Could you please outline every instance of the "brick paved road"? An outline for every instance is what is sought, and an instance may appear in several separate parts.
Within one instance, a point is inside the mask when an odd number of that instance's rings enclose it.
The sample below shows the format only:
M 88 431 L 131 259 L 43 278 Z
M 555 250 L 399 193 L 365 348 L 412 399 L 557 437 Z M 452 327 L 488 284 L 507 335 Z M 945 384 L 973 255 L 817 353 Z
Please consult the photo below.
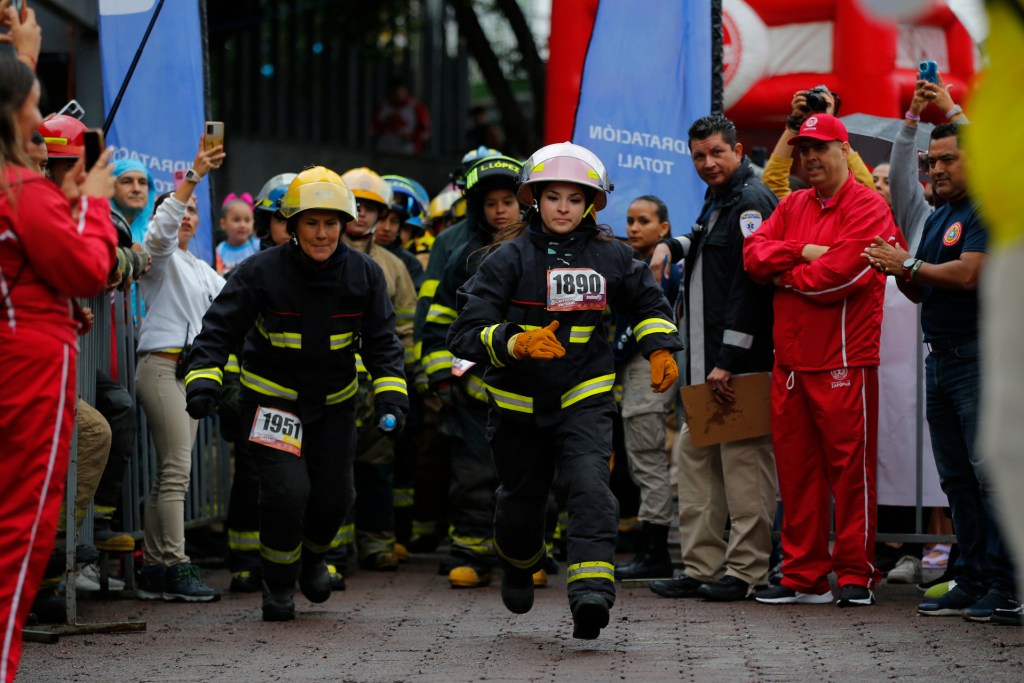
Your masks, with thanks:
M 146 633 L 65 637 L 56 645 L 27 643 L 18 681 L 421 681 L 443 683 L 470 681 L 853 681 L 919 680 L 926 681 L 1024 681 L 1024 629 L 967 623 L 957 618 L 917 618 L 913 609 L 920 595 L 913 586 L 881 586 L 875 607 L 841 610 L 833 606 L 763 606 L 755 603 L 725 604 L 660 599 L 645 588 L 621 589 L 611 622 L 598 641 L 573 640 L 562 575 L 539 593 L 532 613 L 512 616 L 501 605 L 498 584 L 475 590 L 452 590 L 435 572 L 438 556 L 419 556 L 395 574 L 358 573 L 350 578 L 348 590 L 317 607 L 298 597 L 299 619 L 285 624 L 265 624 L 259 619 L 258 596 L 227 595 L 216 605 L 193 605 L 126 601 L 82 603 L 82 622 L 117 619 L 146 620 Z M 224 569 L 207 572 L 212 584 L 224 590 L 230 578 Z

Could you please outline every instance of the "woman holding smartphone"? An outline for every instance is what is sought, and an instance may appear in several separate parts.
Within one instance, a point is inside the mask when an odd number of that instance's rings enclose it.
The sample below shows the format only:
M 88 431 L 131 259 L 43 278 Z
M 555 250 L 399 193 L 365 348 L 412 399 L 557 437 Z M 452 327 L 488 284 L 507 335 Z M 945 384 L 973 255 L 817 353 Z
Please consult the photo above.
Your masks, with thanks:
M 61 188 L 34 171 L 24 146 L 42 121 L 38 106 L 40 87 L 28 65 L 4 54 L 0 59 L 0 355 L 0 384 L 6 389 L 0 393 L 0 621 L 0 681 L 13 681 L 21 651 L 21 630 L 54 544 L 56 523 L 62 500 L 72 432 L 75 427 L 77 338 L 82 318 L 73 298 L 94 296 L 104 289 L 114 258 L 116 235 L 109 218 L 109 199 L 114 191 L 109 149 L 87 175 L 82 160 L 73 166 Z
M 152 269 L 140 280 L 140 290 L 148 311 L 140 327 L 138 346 L 139 361 L 136 378 L 137 396 L 145 412 L 156 451 L 157 468 L 147 500 L 144 522 L 145 526 L 144 566 L 140 569 L 137 591 L 139 599 L 198 602 L 219 600 L 219 593 L 202 582 L 198 569 L 185 553 L 184 504 L 191 472 L 191 454 L 199 423 L 187 415 L 183 375 L 179 371 L 186 359 L 182 356 L 201 329 L 204 313 L 224 285 L 224 278 L 187 250 L 189 240 L 193 237 L 199 221 L 193 189 L 214 168 L 219 168 L 225 156 L 222 145 L 207 150 L 203 134 L 193 164 L 176 192 L 159 197 L 143 241 L 143 248 L 152 258 Z

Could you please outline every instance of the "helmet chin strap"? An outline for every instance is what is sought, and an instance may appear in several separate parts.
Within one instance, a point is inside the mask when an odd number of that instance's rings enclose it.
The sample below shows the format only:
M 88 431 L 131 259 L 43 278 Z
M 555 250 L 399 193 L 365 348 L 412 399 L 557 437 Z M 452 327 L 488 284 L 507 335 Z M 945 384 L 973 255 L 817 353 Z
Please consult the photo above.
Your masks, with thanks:
M 588 214 L 595 214 L 594 217 L 596 221 L 596 214 L 594 211 L 594 205 L 595 204 L 591 203 L 586 210 L 581 218 L 585 218 Z

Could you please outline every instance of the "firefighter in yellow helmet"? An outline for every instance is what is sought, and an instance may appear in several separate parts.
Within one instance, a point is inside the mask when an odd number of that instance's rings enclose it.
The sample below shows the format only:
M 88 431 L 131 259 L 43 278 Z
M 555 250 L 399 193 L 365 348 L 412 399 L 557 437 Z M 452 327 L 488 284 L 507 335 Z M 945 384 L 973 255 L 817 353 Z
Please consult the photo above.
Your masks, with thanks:
M 330 598 L 330 577 L 323 558 L 353 502 L 353 464 L 356 442 L 357 351 L 373 377 L 376 423 L 383 430 L 400 429 L 408 404 L 401 343 L 395 334 L 395 317 L 383 271 L 368 256 L 348 247 L 341 237 L 344 223 L 356 216 L 355 198 L 338 175 L 320 166 L 299 173 L 289 186 L 279 206 L 292 237 L 290 243 L 260 252 L 240 265 L 211 306 L 191 350 L 186 378 L 187 410 L 195 419 L 211 414 L 216 407 L 229 354 L 242 342 L 240 411 L 244 422 L 252 426 L 247 439 L 260 476 L 260 547 L 263 581 L 263 619 L 271 622 L 294 619 L 294 581 L 312 603 Z
M 407 550 L 396 545 L 393 490 L 394 440 L 371 429 L 363 429 L 360 434 L 355 464 L 355 477 L 357 496 L 355 511 L 355 537 L 360 567 L 380 571 L 396 570 L 399 557 L 404 557 Z M 387 295 L 396 311 L 396 330 L 406 349 L 406 364 L 413 362 L 412 333 L 416 302 L 416 291 L 408 270 L 400 259 L 389 250 L 375 242 L 373 235 L 379 220 L 388 212 L 393 196 L 392 188 L 383 178 L 369 168 L 362 167 L 347 171 L 342 178 L 355 196 L 356 214 L 345 224 L 342 239 L 348 247 L 366 254 L 379 265 L 385 274 Z M 367 399 L 360 407 L 369 415 L 372 411 L 373 392 L 370 381 L 374 376 L 371 370 L 369 377 L 361 376 L 361 383 Z M 348 530 L 342 529 L 342 536 L 348 535 Z

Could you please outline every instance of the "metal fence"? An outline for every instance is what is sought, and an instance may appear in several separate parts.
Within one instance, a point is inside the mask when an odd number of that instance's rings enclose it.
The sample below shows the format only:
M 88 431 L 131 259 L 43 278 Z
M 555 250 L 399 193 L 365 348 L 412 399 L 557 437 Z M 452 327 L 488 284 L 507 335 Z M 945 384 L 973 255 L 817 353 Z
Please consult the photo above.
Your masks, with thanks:
M 97 371 L 106 373 L 119 382 L 135 400 L 136 350 L 137 327 L 132 316 L 132 296 L 118 292 L 98 296 L 84 304 L 92 309 L 95 319 L 92 331 L 80 338 L 77 379 L 79 396 L 88 403 L 95 404 Z M 192 471 L 185 503 L 186 528 L 202 527 L 226 519 L 231 480 L 229 450 L 220 432 L 216 416 L 201 421 L 192 454 Z M 92 542 L 92 513 L 91 509 L 76 532 L 75 504 L 78 465 L 77 438 L 73 438 L 65 493 L 66 509 L 66 625 L 45 632 L 66 634 L 121 630 L 138 630 L 138 624 L 77 624 L 76 567 L 76 545 Z M 136 401 L 138 436 L 133 453 L 125 470 L 123 496 L 121 508 L 122 529 L 137 540 L 143 537 L 143 509 L 157 468 L 156 453 L 151 441 L 144 412 Z M 134 553 L 125 553 L 125 598 L 134 593 Z M 101 572 L 106 577 L 108 554 L 102 553 Z

